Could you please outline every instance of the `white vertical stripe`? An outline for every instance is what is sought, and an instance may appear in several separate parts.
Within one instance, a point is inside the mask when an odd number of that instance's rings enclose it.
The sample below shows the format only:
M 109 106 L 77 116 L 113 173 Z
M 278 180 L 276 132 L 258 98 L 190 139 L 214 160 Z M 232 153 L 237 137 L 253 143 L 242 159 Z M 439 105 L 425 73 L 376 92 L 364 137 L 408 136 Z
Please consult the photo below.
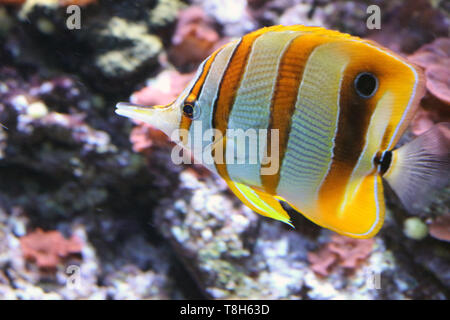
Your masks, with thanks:
M 349 61 L 347 56 L 338 53 L 333 43 L 327 43 L 317 46 L 310 55 L 306 63 L 299 89 L 287 147 L 280 174 L 280 180 L 276 193 L 288 200 L 296 207 L 309 215 L 313 220 L 318 218 L 313 215 L 317 212 L 317 202 L 319 188 L 329 169 L 333 154 L 334 142 L 338 124 L 340 90 L 344 70 Z M 329 58 L 331 52 L 334 59 Z
M 270 121 L 270 107 L 278 76 L 278 71 L 281 58 L 292 41 L 300 35 L 300 32 L 288 31 L 281 32 L 267 32 L 258 37 L 253 44 L 240 86 L 237 92 L 235 102 L 231 110 L 228 125 L 228 130 L 242 129 L 245 132 L 250 129 L 255 130 L 257 140 L 245 144 L 245 154 L 239 154 L 234 162 L 242 160 L 244 164 L 227 163 L 227 168 L 230 178 L 234 181 L 254 186 L 262 186 L 260 174 L 261 170 L 261 162 L 258 155 L 256 161 L 252 161 L 250 151 L 252 147 L 257 155 L 265 152 L 267 139 L 265 135 L 259 136 L 258 134 L 260 129 L 267 129 Z M 227 154 L 236 153 L 236 149 L 233 148 L 232 139 L 227 139 Z
M 193 151 L 194 155 L 197 159 L 201 159 L 203 164 L 210 170 L 215 173 L 217 173 L 211 154 L 205 148 L 212 143 L 212 133 L 209 137 L 209 141 L 205 135 L 210 128 L 211 130 L 214 103 L 217 96 L 220 82 L 224 74 L 233 53 L 239 42 L 240 41 L 233 41 L 222 48 L 211 65 L 195 107 L 200 109 L 200 117 L 196 120 L 194 120 L 189 133 L 192 140 L 201 137 L 201 144 L 196 143 Z

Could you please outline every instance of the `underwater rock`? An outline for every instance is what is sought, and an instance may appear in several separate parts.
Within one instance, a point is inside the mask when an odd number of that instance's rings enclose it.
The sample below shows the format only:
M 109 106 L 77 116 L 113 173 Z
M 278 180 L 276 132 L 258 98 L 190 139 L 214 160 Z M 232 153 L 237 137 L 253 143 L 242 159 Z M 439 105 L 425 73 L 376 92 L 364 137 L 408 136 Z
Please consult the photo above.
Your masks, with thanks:
M 126 95 L 160 67 L 159 56 L 163 51 L 163 44 L 160 37 L 166 38 L 171 36 L 179 10 L 185 6 L 180 0 L 163 0 L 153 1 L 145 0 L 134 2 L 103 1 L 100 9 L 96 6 L 89 5 L 82 7 L 81 16 L 81 24 L 79 29 L 71 30 L 66 23 L 68 18 L 65 7 L 57 0 L 52 1 L 31 1 L 26 3 L 17 15 L 18 19 L 23 22 L 22 26 L 32 37 L 31 46 L 38 47 L 33 50 L 24 50 L 25 43 L 30 42 L 27 35 L 19 35 L 18 51 L 34 52 L 41 54 L 47 62 L 67 71 L 77 73 L 89 81 L 92 87 L 104 92 Z M 15 36 L 11 34 L 7 36 L 13 40 Z M 28 40 L 22 43 L 24 37 Z
M 445 8 L 445 0 L 438 1 L 422 0 L 417 0 L 412 2 L 396 1 L 383 1 L 380 3 L 381 7 L 381 15 L 382 21 L 380 30 L 372 30 L 367 34 L 368 38 L 372 39 L 396 52 L 409 53 L 413 52 L 423 45 L 430 42 L 439 37 L 449 37 L 450 19 L 448 15 L 448 9 Z
M 247 8 L 247 4 L 245 0 L 229 0 L 225 1 L 219 0 L 193 0 L 192 2 L 203 9 L 207 15 L 213 18 L 223 27 L 223 35 L 230 37 L 239 37 L 258 28 L 258 24 L 252 17 Z
M 174 23 L 177 19 L 178 14 L 181 9 L 185 8 L 185 4 L 181 1 L 177 0 L 158 0 L 154 8 L 149 11 L 149 19 L 148 19 L 150 23 L 153 28 L 157 28 L 166 27 Z
M 154 223 L 169 241 L 177 255 L 192 275 L 200 289 L 209 297 L 219 299 L 240 299 L 244 298 L 259 299 L 377 299 L 385 298 L 404 299 L 413 294 L 417 294 L 416 289 L 407 282 L 398 279 L 415 279 L 415 275 L 400 269 L 392 253 L 380 237 L 356 245 L 354 240 L 335 235 L 331 236 L 329 231 L 321 230 L 318 238 L 288 228 L 283 224 L 260 217 L 241 204 L 227 192 L 225 184 L 213 176 L 199 177 L 190 170 L 185 170 L 180 174 L 181 184 L 177 190 L 163 199 L 160 206 L 155 212 Z M 332 249 L 333 260 L 331 264 L 340 263 L 342 267 L 326 270 L 327 278 L 317 275 L 308 262 L 309 252 L 317 250 L 322 243 Z
M 188 1 L 197 6 L 181 13 L 187 2 L 176 0 L 111 0 L 93 1 L 33 0 L 22 6 L 0 7 L 0 125 L 0 199 L 0 296 L 6 299 L 163 299 L 186 298 L 317 299 L 447 299 L 450 286 L 447 214 L 450 188 L 432 196 L 434 204 L 416 215 L 428 228 L 430 237 L 415 241 L 402 233 L 404 221 L 413 218 L 400 208 L 389 210 L 385 226 L 377 237 L 363 246 L 316 227 L 292 211 L 295 229 L 257 215 L 242 205 L 228 190 L 225 184 L 201 166 L 175 166 L 171 160 L 171 145 L 162 133 L 143 124 L 136 125 L 113 114 L 113 104 L 131 95 L 132 102 L 149 105 L 170 103 L 187 84 L 193 75 L 180 73 L 190 70 L 224 40 L 223 36 L 239 36 L 262 25 L 303 22 L 322 25 L 360 35 L 368 35 L 398 51 L 411 52 L 438 36 L 448 39 L 448 17 L 444 13 L 444 1 L 417 1 L 413 6 L 410 2 L 377 0 L 382 10 L 382 30 L 369 32 L 365 26 L 365 9 L 371 1 L 279 0 Z M 76 286 L 67 285 L 71 274 L 62 263 L 51 276 L 40 271 L 36 264 L 25 262 L 19 240 L 37 228 L 56 231 L 64 236 L 73 235 L 82 240 L 81 258 L 70 262 L 72 266 L 80 268 L 81 282 Z M 445 91 L 440 87 L 445 81 L 445 61 L 436 63 L 433 56 L 427 63 L 432 66 L 430 80 L 434 82 L 411 129 L 416 136 L 435 123 L 450 119 Z M 82 29 L 67 30 L 65 6 L 74 2 L 85 5 L 82 9 Z M 442 54 L 441 42 L 435 41 L 423 53 Z
M 99 31 L 97 40 L 101 43 L 107 40 L 114 44 L 110 51 L 98 54 L 95 59 L 95 65 L 106 79 L 114 79 L 127 77 L 131 78 L 140 69 L 142 69 L 148 65 L 152 66 L 157 65 L 157 56 L 162 50 L 162 44 L 159 37 L 147 33 L 147 26 L 143 23 L 133 23 L 118 17 L 113 17 L 103 29 Z M 117 43 L 131 43 L 131 46 L 117 46 Z
M 287 9 L 279 18 L 279 24 L 285 25 L 302 24 L 308 26 L 312 26 L 327 27 L 327 18 L 322 8 L 318 8 L 312 12 L 312 5 L 309 3 L 301 3 Z
M 0 93 L 0 121 L 7 129 L 1 128 L 0 148 L 2 155 L 0 162 L 0 176 L 4 182 L 0 188 L 4 203 L 21 206 L 32 215 L 35 221 L 41 221 L 46 229 L 50 229 L 55 220 L 66 219 L 76 214 L 94 212 L 100 207 L 107 211 L 119 203 L 127 203 L 118 199 L 130 199 L 135 196 L 140 199 L 136 204 L 136 208 L 148 208 L 158 197 L 158 192 L 151 191 L 155 183 L 164 189 L 176 183 L 177 179 L 176 168 L 165 160 L 171 153 L 166 151 L 161 159 L 158 150 L 152 153 L 157 159 L 151 169 L 147 169 L 145 159 L 141 156 L 132 154 L 127 137 L 129 132 L 117 122 L 107 122 L 107 118 L 114 115 L 101 113 L 101 108 L 96 107 L 95 97 L 85 88 L 79 86 L 79 82 L 69 77 L 60 77 L 41 79 L 36 75 L 25 81 L 14 69 L 0 68 L 0 85 L 2 89 Z M 112 140 L 111 132 L 122 132 L 123 139 Z M 14 181 L 20 176 L 22 183 L 18 186 Z M 141 188 L 126 180 L 138 182 Z M 162 171 L 161 166 L 170 166 Z
M 132 237 L 122 242 L 114 249 L 104 241 L 95 242 L 95 248 L 91 243 L 94 237 L 91 233 L 92 238 L 88 237 L 86 227 L 92 224 L 91 217 L 79 220 L 69 226 L 71 233 L 83 243 L 80 253 L 82 260 L 66 259 L 64 264 L 58 263 L 51 273 L 45 272 L 41 269 L 32 268 L 34 264 L 25 263 L 21 250 L 21 230 L 30 225 L 23 210 L 16 208 L 9 213 L 0 206 L 0 294 L 3 299 L 140 299 L 158 299 L 183 298 L 183 293 L 176 289 L 173 281 L 169 275 L 169 257 L 164 252 L 163 244 L 159 249 L 148 243 L 137 233 Z M 44 244 L 32 242 L 31 246 L 41 246 Z M 62 246 L 59 240 L 51 245 Z M 118 236 L 115 230 L 111 236 Z M 61 224 L 60 228 L 68 228 Z M 42 255 L 43 251 L 37 254 Z

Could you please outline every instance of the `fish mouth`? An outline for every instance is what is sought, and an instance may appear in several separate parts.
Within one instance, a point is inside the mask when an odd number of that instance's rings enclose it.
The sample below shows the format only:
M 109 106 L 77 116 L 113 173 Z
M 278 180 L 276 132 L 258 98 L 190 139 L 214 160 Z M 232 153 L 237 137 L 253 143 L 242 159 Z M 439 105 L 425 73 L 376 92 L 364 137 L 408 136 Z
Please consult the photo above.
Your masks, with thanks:
M 115 113 L 122 116 L 147 123 L 160 130 L 170 137 L 174 130 L 178 128 L 180 122 L 181 114 L 180 108 L 178 108 L 176 104 L 171 104 L 163 106 L 159 105 L 153 106 L 146 106 L 128 102 L 121 102 L 116 105 Z
M 120 115 L 124 116 L 128 116 L 128 114 L 145 110 L 149 110 L 153 109 L 153 107 L 141 105 L 136 104 L 127 102 L 121 102 L 117 104 L 116 103 L 116 108 L 115 112 Z
M 167 108 L 167 106 L 146 106 L 128 102 L 121 102 L 116 105 L 115 113 L 129 118 L 133 118 L 138 119 L 143 117 L 147 117 L 152 114 L 155 110 L 159 110 Z

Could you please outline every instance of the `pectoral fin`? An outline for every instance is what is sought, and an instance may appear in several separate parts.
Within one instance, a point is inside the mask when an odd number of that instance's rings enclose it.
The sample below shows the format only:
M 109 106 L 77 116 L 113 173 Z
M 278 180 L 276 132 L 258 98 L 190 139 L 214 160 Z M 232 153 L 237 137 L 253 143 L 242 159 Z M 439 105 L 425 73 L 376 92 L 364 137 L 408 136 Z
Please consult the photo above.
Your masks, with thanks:
M 246 205 L 251 209 L 260 214 L 264 216 L 279 220 L 293 227 L 290 221 L 290 217 L 282 207 L 275 197 L 263 192 L 242 184 L 231 181 L 227 181 L 228 185 L 235 195 Z

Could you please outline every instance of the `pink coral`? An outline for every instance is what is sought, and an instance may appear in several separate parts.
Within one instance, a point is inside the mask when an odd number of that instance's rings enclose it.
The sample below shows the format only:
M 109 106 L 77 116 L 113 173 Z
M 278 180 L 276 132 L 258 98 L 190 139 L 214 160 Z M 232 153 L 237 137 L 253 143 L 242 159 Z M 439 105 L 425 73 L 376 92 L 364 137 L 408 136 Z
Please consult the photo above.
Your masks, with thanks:
M 173 46 L 170 51 L 170 56 L 175 65 L 179 67 L 189 65 L 195 67 L 212 53 L 217 48 L 216 44 L 220 41 L 220 36 L 214 28 L 212 19 L 209 18 L 200 7 L 192 6 L 180 12 L 178 21 L 175 33 L 172 39 Z
M 131 98 L 131 102 L 143 105 L 165 105 L 175 100 L 192 78 L 194 73 L 182 74 L 176 71 L 164 71 L 156 77 L 156 79 L 147 86 L 133 94 Z M 132 131 L 130 135 L 130 140 L 133 146 L 133 151 L 147 153 L 154 146 L 163 146 L 170 145 L 170 140 L 165 134 L 151 126 L 142 122 L 138 122 L 138 124 Z
M 44 231 L 38 228 L 33 232 L 28 234 L 20 239 L 20 242 L 24 258 L 29 261 L 35 262 L 37 266 L 42 269 L 54 269 L 67 257 L 74 254 L 80 254 L 82 249 L 82 242 L 78 237 L 73 236 L 69 239 L 64 238 L 59 231 Z
M 410 61 L 425 69 L 426 83 L 428 91 L 421 103 L 421 107 L 414 118 L 411 123 L 411 130 L 415 135 L 419 135 L 430 129 L 436 122 L 450 122 L 450 38 L 439 38 L 432 42 L 422 47 L 413 54 L 407 57 Z
M 319 275 L 324 277 L 329 275 L 335 268 L 340 267 L 351 271 L 357 269 L 361 263 L 367 259 L 371 254 L 374 243 L 374 239 L 355 239 L 335 234 L 331 237 L 331 241 L 325 245 L 316 252 L 308 252 L 308 261 L 310 262 L 312 270 Z
M 338 257 L 335 253 L 331 252 L 327 246 L 324 246 L 316 252 L 308 252 L 308 260 L 311 265 L 311 269 L 317 274 L 324 277 L 329 276 L 330 270 L 335 264 L 338 259 Z
M 328 245 L 329 250 L 334 253 L 339 257 L 339 265 L 345 268 L 353 269 L 357 268 L 359 264 L 370 256 L 374 243 L 374 239 L 355 239 L 343 236 L 337 235 L 333 235 L 332 240 Z
M 445 214 L 447 215 L 440 216 L 435 219 L 429 226 L 429 232 L 431 236 L 437 239 L 445 241 L 450 241 L 450 214 Z
M 185 74 L 181 74 L 176 71 L 164 71 L 156 77 L 156 79 L 147 86 L 133 94 L 131 98 L 132 102 L 137 104 L 150 106 L 155 105 L 165 105 L 175 100 L 192 78 L 194 74 L 193 73 Z M 171 143 L 168 137 L 163 133 L 150 125 L 141 122 L 137 122 L 138 124 L 132 131 L 130 135 L 130 140 L 133 146 L 133 151 L 146 153 L 150 151 L 151 147 L 158 146 L 160 147 L 170 145 Z
M 132 95 L 131 100 L 133 103 L 150 106 L 155 105 L 165 105 L 175 100 L 193 77 L 195 73 L 182 74 L 176 71 L 164 71 L 158 75 L 154 82 L 136 92 Z
M 427 89 L 436 97 L 448 105 L 450 105 L 450 38 L 439 38 L 432 42 L 422 47 L 413 54 L 408 57 L 408 59 L 425 69 L 425 72 L 427 84 Z
M 157 146 L 161 147 L 166 146 L 171 144 L 169 138 L 161 131 L 145 123 L 141 123 L 132 129 L 130 136 L 130 140 L 133 146 L 133 151 L 137 152 L 141 152 L 145 153 L 149 151 L 151 147 Z

